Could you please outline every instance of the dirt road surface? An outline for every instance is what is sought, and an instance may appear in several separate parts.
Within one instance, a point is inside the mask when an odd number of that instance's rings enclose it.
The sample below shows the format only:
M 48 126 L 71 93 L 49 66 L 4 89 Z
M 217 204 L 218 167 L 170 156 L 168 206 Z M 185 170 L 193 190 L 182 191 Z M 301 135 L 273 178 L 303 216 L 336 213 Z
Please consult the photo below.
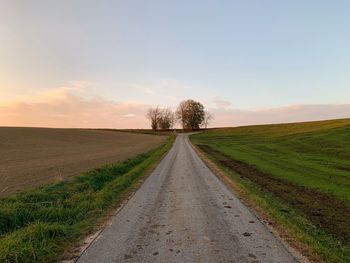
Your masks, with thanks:
M 255 216 L 205 165 L 192 148 L 186 135 L 179 135 L 173 147 L 157 168 L 136 193 L 111 221 L 110 225 L 105 228 L 78 260 L 79 263 L 98 262 L 281 262 L 285 263 L 297 261 L 286 248 Z

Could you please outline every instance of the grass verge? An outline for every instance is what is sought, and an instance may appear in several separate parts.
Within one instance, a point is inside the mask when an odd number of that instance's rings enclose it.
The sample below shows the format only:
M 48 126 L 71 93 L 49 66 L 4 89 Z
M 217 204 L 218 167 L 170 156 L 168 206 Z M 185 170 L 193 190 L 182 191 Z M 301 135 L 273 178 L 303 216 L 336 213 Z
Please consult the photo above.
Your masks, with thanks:
M 0 199 L 0 262 L 53 262 L 59 260 L 66 248 L 72 245 L 83 236 L 89 234 L 107 213 L 111 209 L 125 197 L 126 193 L 149 172 L 171 147 L 173 140 L 172 136 L 166 143 L 155 149 L 131 159 L 112 165 L 105 166 L 76 177 L 69 181 L 49 185 L 34 190 L 21 193 L 17 195 Z
M 350 189 L 349 170 L 343 168 L 349 166 L 348 158 L 350 151 L 349 134 L 350 120 L 337 120 L 333 121 L 293 124 L 257 126 L 214 130 L 191 136 L 191 141 L 211 160 L 217 165 L 226 177 L 233 182 L 242 198 L 269 218 L 273 225 L 291 245 L 314 262 L 350 262 Z

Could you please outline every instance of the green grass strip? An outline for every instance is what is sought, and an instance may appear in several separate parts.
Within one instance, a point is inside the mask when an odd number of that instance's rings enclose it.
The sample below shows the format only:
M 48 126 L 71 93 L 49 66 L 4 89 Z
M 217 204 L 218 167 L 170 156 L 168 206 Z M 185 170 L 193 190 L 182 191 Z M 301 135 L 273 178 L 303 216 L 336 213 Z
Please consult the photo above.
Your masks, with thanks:
M 213 149 L 205 154 L 214 161 L 237 186 L 246 198 L 253 204 L 261 208 L 293 241 L 296 245 L 316 262 L 323 260 L 327 262 L 350 262 L 350 158 L 350 119 L 273 125 L 263 125 L 232 128 L 215 129 L 191 136 L 191 141 L 203 149 Z

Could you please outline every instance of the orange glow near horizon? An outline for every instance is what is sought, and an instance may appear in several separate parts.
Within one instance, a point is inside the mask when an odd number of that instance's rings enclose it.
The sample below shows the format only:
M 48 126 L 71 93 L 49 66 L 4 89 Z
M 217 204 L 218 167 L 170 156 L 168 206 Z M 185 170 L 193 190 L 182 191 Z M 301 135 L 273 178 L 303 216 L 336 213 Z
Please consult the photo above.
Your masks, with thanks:
M 0 101 L 0 126 L 21 126 L 67 128 L 149 128 L 149 123 L 145 116 L 146 110 L 153 105 L 137 102 L 125 102 L 119 103 L 104 99 L 100 97 L 88 96 L 87 92 L 84 87 L 71 85 L 53 89 L 45 90 L 33 96 L 23 96 L 19 97 L 15 100 L 4 100 Z M 233 108 L 221 101 L 215 103 L 215 108 L 208 100 L 209 109 L 214 115 L 215 118 L 211 125 L 213 127 L 271 123 L 290 122 L 329 119 L 349 117 L 350 108 L 350 104 L 329 104 L 307 105 L 293 105 L 275 108 L 267 108 L 256 110 L 242 110 Z

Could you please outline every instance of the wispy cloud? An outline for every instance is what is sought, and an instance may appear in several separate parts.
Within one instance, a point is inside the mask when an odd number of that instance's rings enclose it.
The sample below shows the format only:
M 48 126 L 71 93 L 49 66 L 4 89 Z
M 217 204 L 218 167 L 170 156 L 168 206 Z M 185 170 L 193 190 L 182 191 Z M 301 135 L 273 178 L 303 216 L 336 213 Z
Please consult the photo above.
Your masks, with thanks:
M 0 126 L 30 126 L 53 127 L 122 128 L 146 128 L 150 126 L 145 116 L 147 109 L 153 105 L 136 101 L 130 101 L 118 102 L 94 95 L 90 93 L 88 87 L 95 84 L 84 81 L 72 82 L 65 86 L 52 89 L 44 90 L 32 96 L 26 96 L 6 104 L 0 105 Z M 212 127 L 233 126 L 256 124 L 290 122 L 341 118 L 350 117 L 350 104 L 326 104 L 304 105 L 291 105 L 283 107 L 248 110 L 237 109 L 227 100 L 217 99 L 204 101 L 204 103 L 213 114 L 215 118 L 211 125 Z M 173 103 L 167 106 L 175 108 L 178 102 L 183 99 L 174 98 Z M 171 84 L 167 83 L 171 86 L 176 84 Z
M 131 113 L 127 113 L 129 114 L 122 115 L 123 117 L 128 118 L 133 118 L 137 116 L 138 115 Z
M 305 105 L 299 104 L 301 105 L 291 105 L 283 107 L 271 108 L 252 110 L 244 110 L 229 108 L 212 108 L 211 110 L 215 116 L 215 120 L 213 121 L 211 126 L 221 127 L 230 126 L 235 126 L 257 124 L 278 123 L 282 123 L 306 121 L 320 120 L 342 118 L 350 118 L 350 104 L 323 104 Z
M 220 109 L 224 108 L 224 109 L 228 108 L 232 106 L 232 103 L 229 101 L 224 100 L 220 99 L 218 99 L 214 100 L 208 101 L 208 107 L 210 107 L 218 109 L 218 108 Z
M 33 96 L 24 98 L 7 104 L 0 107 L 0 125 L 5 126 L 30 126 L 53 127 L 87 127 L 92 128 L 96 127 L 123 128 L 135 128 L 148 126 L 145 113 L 149 105 L 135 102 L 116 102 L 92 95 L 85 91 L 83 86 L 70 83 L 70 85 L 52 89 L 45 90 Z
M 144 96 L 148 97 L 149 100 L 156 104 L 164 106 L 172 106 L 168 104 L 175 104 L 182 99 L 182 94 L 186 94 L 186 92 L 194 89 L 190 86 L 175 79 L 163 79 L 159 81 L 151 84 L 140 83 L 122 84 L 123 87 L 143 95 Z

